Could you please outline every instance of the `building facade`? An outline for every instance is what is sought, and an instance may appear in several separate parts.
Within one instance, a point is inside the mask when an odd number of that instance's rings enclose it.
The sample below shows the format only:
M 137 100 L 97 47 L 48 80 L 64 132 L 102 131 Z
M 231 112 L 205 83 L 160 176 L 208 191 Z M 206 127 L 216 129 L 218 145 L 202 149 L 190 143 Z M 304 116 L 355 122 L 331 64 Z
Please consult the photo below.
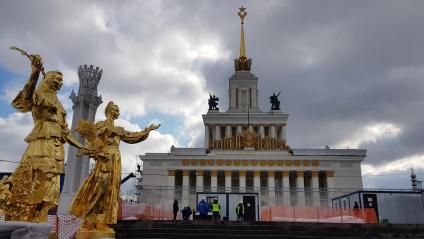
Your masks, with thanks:
M 228 110 L 224 112 L 217 109 L 215 96 L 210 97 L 209 110 L 203 117 L 205 135 L 203 148 L 178 148 L 172 147 L 168 153 L 147 153 L 139 157 L 143 162 L 143 189 L 140 200 L 146 203 L 157 203 L 165 198 L 180 199 L 182 207 L 188 205 L 195 209 L 199 193 L 213 193 L 246 195 L 257 194 L 259 207 L 271 205 L 306 206 L 329 206 L 332 198 L 344 193 L 362 189 L 361 163 L 367 154 L 365 149 L 332 149 L 328 147 L 321 149 L 296 149 L 289 146 L 286 133 L 289 114 L 280 109 L 278 94 L 270 97 L 272 104 L 269 110 L 262 111 L 259 107 L 258 79 L 251 71 L 252 60 L 246 57 L 244 42 L 244 17 L 242 17 L 240 55 L 234 62 L 235 72 L 229 79 L 229 88 L 228 92 L 229 102 Z

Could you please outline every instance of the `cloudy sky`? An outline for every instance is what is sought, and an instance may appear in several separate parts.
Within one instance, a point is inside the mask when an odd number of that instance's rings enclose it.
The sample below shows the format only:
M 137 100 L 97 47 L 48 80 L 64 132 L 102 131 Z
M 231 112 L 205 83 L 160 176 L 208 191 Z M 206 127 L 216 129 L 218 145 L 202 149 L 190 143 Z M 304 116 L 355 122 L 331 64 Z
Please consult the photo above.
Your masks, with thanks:
M 259 79 L 260 106 L 265 111 L 269 109 L 268 97 L 274 92 L 282 91 L 281 108 L 290 114 L 288 128 L 288 143 L 294 148 L 365 148 L 368 156 L 363 163 L 364 186 L 371 188 L 410 188 L 409 171 L 412 166 L 422 180 L 424 176 L 424 46 L 424 1 L 416 0 L 345 1 L 339 0 L 247 1 L 203 0 L 183 1 L 43 1 L 2 1 L 0 11 L 0 152 L 1 160 L 18 162 L 26 146 L 23 140 L 33 126 L 30 114 L 17 113 L 9 104 L 23 85 L 30 71 L 29 61 L 8 47 L 17 46 L 42 56 L 47 70 L 60 69 L 64 74 L 64 86 L 60 92 L 60 97 L 66 109 L 71 124 L 72 107 L 69 96 L 72 89 L 78 90 L 77 66 L 81 64 L 91 64 L 101 67 L 104 71 L 99 87 L 104 103 L 111 100 L 120 105 L 122 116 L 118 123 L 130 130 L 138 130 L 153 122 L 162 123 L 162 127 L 144 142 L 136 145 L 122 145 L 124 173 L 134 170 L 136 155 L 148 152 L 168 152 L 171 145 L 183 147 L 201 147 L 203 142 L 203 126 L 201 115 L 207 111 L 208 91 L 220 96 L 220 110 L 227 110 L 228 79 L 234 71 L 232 59 L 238 56 L 240 24 L 236 12 L 242 4 L 247 8 L 248 14 L 245 26 L 247 55 L 253 59 L 252 71 Z M 17 164 L 1 161 L 0 171 L 12 171 Z M 99 107 L 97 119 L 103 119 L 104 104 Z

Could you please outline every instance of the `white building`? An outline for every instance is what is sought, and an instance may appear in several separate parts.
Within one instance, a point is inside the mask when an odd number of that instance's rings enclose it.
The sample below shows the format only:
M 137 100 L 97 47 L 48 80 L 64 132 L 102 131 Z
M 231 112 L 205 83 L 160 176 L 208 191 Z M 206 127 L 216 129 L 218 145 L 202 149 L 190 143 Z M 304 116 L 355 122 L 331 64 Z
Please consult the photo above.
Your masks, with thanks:
M 366 150 L 358 149 L 295 149 L 289 147 L 286 133 L 289 114 L 279 109 L 275 103 L 274 110 L 261 111 L 258 105 L 259 92 L 257 88 L 258 79 L 250 70 L 252 61 L 245 56 L 243 21 L 242 21 L 240 55 L 235 61 L 235 72 L 229 79 L 229 108 L 224 112 L 212 108 L 206 114 L 202 115 L 205 129 L 204 148 L 179 148 L 171 147 L 170 153 L 147 153 L 139 157 L 143 162 L 143 188 L 141 200 L 148 203 L 158 203 L 166 198 L 180 200 L 182 206 L 190 205 L 194 209 L 198 200 L 197 193 L 216 195 L 235 194 L 240 201 L 245 196 L 254 195 L 256 200 L 254 203 L 257 208 L 267 205 L 316 206 L 328 206 L 332 198 L 345 192 L 351 192 L 362 188 L 361 163 L 366 155 Z M 223 205 L 229 207 L 234 205 Z

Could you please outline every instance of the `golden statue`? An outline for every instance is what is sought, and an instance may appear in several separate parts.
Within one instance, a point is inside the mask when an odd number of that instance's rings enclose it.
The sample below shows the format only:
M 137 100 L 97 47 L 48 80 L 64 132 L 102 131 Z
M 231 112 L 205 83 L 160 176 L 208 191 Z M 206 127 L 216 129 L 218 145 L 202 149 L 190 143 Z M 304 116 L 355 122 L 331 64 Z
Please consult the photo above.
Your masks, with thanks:
M 12 46 L 12 49 L 17 50 L 30 59 L 32 71 L 30 76 L 24 87 L 12 102 L 12 106 L 21 112 L 31 112 L 34 123 L 34 128 L 24 140 L 29 144 L 19 164 L 11 176 L 4 178 L 0 181 L 0 213 L 6 214 L 6 220 L 14 221 L 47 222 L 47 216 L 48 210 L 57 205 L 59 200 L 60 184 L 60 173 L 62 173 L 64 168 L 64 143 L 67 142 L 80 149 L 84 147 L 70 134 L 66 120 L 66 113 L 57 96 L 57 92 L 61 87 L 63 83 L 63 76 L 61 72 L 55 71 L 44 72 L 42 58 L 38 55 L 30 55 L 18 48 Z M 36 87 L 40 72 L 42 72 L 44 77 L 40 84 Z
M 109 228 L 107 224 L 116 224 L 117 220 L 121 175 L 121 160 L 119 146 L 121 140 L 127 143 L 135 144 L 144 140 L 148 137 L 151 130 L 157 129 L 160 125 L 151 125 L 140 132 L 129 132 L 120 127 L 115 126 L 114 122 L 119 116 L 119 107 L 112 102 L 109 102 L 105 110 L 106 120 L 100 121 L 95 124 L 88 121 L 80 121 L 77 130 L 87 141 L 87 146 L 90 150 L 85 149 L 81 150 L 81 154 L 87 155 L 96 161 L 94 168 L 83 184 L 74 198 L 69 211 L 78 217 L 83 219 L 83 223 L 79 232 L 85 233 L 88 232 L 104 232 L 113 234 L 113 229 Z

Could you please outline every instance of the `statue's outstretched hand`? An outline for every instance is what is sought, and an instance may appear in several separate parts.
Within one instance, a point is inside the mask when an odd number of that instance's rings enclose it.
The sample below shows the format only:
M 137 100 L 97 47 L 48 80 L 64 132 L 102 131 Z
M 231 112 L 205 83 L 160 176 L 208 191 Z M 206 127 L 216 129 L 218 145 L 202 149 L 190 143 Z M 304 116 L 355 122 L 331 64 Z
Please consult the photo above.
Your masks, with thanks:
M 149 131 L 158 129 L 159 128 L 161 124 L 155 125 L 156 124 L 153 124 L 149 125 L 147 129 L 149 130 Z
M 43 66 L 43 62 L 41 56 L 37 54 L 33 55 L 31 55 L 31 65 L 32 71 L 33 73 L 38 72 L 40 72 L 42 70 Z

